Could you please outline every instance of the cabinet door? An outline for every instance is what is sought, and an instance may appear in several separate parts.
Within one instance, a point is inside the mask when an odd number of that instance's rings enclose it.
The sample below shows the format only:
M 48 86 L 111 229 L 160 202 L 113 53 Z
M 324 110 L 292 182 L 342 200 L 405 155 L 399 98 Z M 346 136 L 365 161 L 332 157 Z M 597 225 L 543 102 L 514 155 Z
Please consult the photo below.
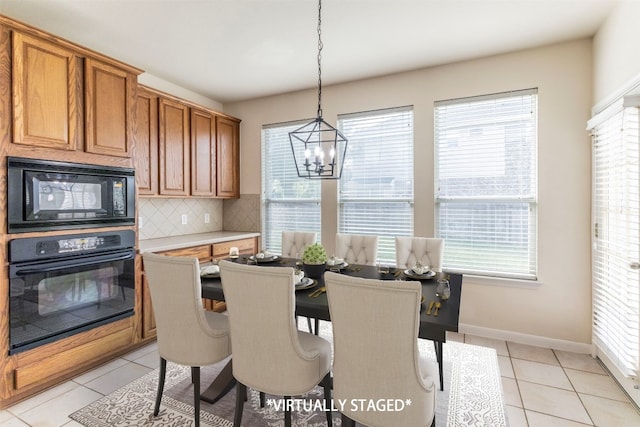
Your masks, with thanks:
M 133 109 L 136 77 L 126 71 L 87 57 L 85 61 L 85 125 L 86 140 L 85 151 L 92 153 L 130 157 L 130 148 L 133 131 L 131 118 L 133 114 Z
M 227 198 L 235 198 L 239 197 L 239 123 L 228 118 L 217 116 L 217 196 Z
M 143 290 L 143 304 L 142 311 L 143 309 L 142 324 L 142 337 L 146 339 L 156 336 L 156 325 L 150 291 L 147 280 L 146 281 L 146 276 L 143 272 L 142 276 Z
M 13 32 L 13 109 L 14 143 L 69 150 L 75 150 L 81 137 L 82 110 L 81 68 L 78 64 L 80 60 L 70 51 L 42 40 L 17 32 Z
M 235 240 L 221 243 L 217 243 L 213 245 L 213 259 L 221 259 L 229 257 L 229 249 L 232 247 L 238 247 L 240 254 L 247 255 L 252 255 L 256 253 L 257 245 L 257 238 L 249 238 L 245 239 Z
M 160 254 L 171 256 L 194 257 L 198 258 L 200 262 L 207 262 L 211 260 L 212 252 L 212 245 L 199 245 L 201 246 L 196 246 L 166 251 L 158 252 Z
M 209 112 L 191 108 L 191 115 L 191 194 L 195 196 L 215 196 L 216 190 L 216 123 L 215 116 Z
M 135 152 L 134 161 L 136 172 L 136 181 L 140 195 L 158 195 L 158 96 L 151 92 L 139 87 L 137 92 L 136 105 L 135 147 Z
M 160 195 L 172 195 L 189 196 L 189 108 L 184 104 L 160 97 L 159 106 L 159 155 Z

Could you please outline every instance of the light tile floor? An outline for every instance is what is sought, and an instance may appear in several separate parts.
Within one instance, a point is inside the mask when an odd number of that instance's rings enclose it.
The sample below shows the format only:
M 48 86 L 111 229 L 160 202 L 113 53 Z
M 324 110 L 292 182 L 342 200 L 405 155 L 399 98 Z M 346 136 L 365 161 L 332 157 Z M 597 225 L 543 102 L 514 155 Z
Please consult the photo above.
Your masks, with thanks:
M 591 426 L 609 427 L 640 426 L 640 413 L 597 361 L 586 355 L 560 351 L 462 334 L 451 334 L 448 339 L 497 349 L 509 425 L 511 427 L 568 427 Z M 158 359 L 155 343 L 141 348 L 22 402 L 0 411 L 0 426 L 5 427 L 72 427 L 81 425 L 69 419 L 68 415 L 158 367 Z

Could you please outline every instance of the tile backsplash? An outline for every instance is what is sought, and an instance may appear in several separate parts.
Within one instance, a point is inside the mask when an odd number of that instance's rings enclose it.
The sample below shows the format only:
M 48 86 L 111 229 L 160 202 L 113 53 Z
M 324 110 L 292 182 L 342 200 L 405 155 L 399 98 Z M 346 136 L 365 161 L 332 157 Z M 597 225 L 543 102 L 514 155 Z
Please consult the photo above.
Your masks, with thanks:
M 223 200 L 216 199 L 187 198 L 183 199 L 139 198 L 139 227 L 140 239 L 145 239 L 216 231 L 223 230 Z M 205 222 L 205 214 L 208 214 L 209 222 Z M 183 219 L 186 215 L 186 224 L 183 224 Z
M 174 198 L 139 198 L 139 233 L 140 239 L 146 239 L 224 230 L 229 231 L 260 231 L 260 194 L 244 194 L 238 199 L 223 200 L 219 199 L 191 198 L 178 199 Z M 183 224 L 183 216 L 186 216 L 186 224 Z M 205 222 L 206 213 L 209 221 Z

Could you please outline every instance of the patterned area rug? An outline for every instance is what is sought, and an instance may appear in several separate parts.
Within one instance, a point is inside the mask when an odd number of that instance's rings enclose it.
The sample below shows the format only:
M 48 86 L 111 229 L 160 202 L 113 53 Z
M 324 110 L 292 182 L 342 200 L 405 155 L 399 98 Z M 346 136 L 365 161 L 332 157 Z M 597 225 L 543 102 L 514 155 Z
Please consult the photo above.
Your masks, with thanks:
M 500 375 L 496 353 L 493 349 L 448 341 L 444 346 L 444 366 L 445 390 L 436 392 L 436 427 L 484 426 L 497 427 L 507 426 Z M 158 378 L 157 370 L 148 374 L 70 415 L 73 420 L 87 427 L 126 427 L 137 426 L 172 427 L 193 425 L 192 387 L 189 368 L 169 363 L 160 414 L 157 418 L 152 415 Z M 283 412 L 274 408 L 270 403 L 278 404 L 280 397 L 267 395 L 267 405 L 261 409 L 257 392 L 249 390 L 249 399 L 245 404 L 242 426 L 283 426 Z M 201 426 L 232 426 L 235 402 L 235 388 L 215 404 L 201 402 Z M 292 418 L 294 426 L 303 427 L 326 426 L 326 416 L 324 410 L 314 405 L 301 405 L 297 411 L 294 407 Z M 201 369 L 201 381 L 203 385 L 209 384 L 223 366 L 224 362 Z M 420 350 L 435 359 L 432 341 L 419 340 Z M 318 387 L 303 397 L 307 402 L 323 398 L 322 389 Z M 334 426 L 341 426 L 339 413 L 333 413 Z M 320 335 L 327 334 L 324 329 Z

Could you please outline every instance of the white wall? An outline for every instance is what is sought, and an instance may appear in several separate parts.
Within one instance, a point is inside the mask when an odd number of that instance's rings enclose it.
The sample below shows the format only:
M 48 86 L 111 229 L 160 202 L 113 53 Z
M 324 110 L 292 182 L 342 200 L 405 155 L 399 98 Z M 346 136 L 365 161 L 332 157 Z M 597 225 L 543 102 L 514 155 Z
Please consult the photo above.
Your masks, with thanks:
M 632 80 L 637 82 L 640 75 L 640 57 L 637 46 L 640 41 L 640 2 L 627 0 L 620 3 L 613 11 L 598 31 L 593 41 L 594 97 L 593 104 L 599 104 L 627 86 Z
M 487 332 L 507 331 L 513 337 L 538 336 L 557 340 L 558 345 L 591 342 L 590 231 L 590 142 L 585 130 L 592 100 L 592 60 L 590 40 L 579 40 L 520 52 L 447 65 L 323 88 L 324 119 L 334 124 L 338 114 L 406 105 L 414 105 L 415 127 L 415 236 L 432 236 L 434 227 L 433 182 L 433 103 L 439 100 L 535 87 L 539 88 L 539 281 L 533 285 L 486 279 L 465 278 L 460 322 L 470 328 L 479 328 Z M 225 105 L 225 112 L 241 119 L 241 194 L 260 194 L 260 159 L 261 125 L 314 117 L 318 93 L 314 89 Z M 322 238 L 331 252 L 337 225 L 336 182 L 323 182 L 322 203 Z

